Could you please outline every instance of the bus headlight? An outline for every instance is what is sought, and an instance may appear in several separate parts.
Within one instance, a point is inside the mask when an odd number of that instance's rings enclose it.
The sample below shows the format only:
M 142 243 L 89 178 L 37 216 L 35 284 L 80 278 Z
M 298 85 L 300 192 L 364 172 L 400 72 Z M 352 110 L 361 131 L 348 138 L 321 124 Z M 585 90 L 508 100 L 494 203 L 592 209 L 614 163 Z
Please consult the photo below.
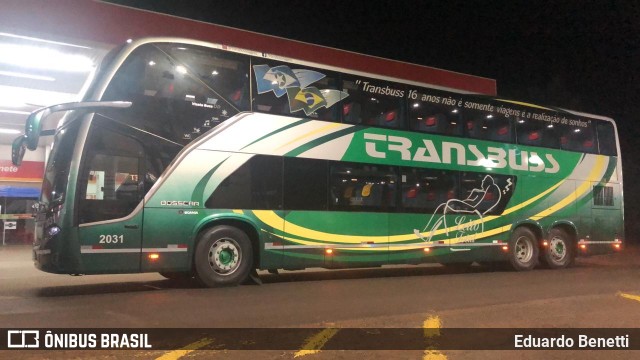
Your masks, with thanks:
M 56 235 L 61 231 L 60 227 L 54 224 L 55 225 L 51 225 L 45 229 L 46 236 L 50 238 Z

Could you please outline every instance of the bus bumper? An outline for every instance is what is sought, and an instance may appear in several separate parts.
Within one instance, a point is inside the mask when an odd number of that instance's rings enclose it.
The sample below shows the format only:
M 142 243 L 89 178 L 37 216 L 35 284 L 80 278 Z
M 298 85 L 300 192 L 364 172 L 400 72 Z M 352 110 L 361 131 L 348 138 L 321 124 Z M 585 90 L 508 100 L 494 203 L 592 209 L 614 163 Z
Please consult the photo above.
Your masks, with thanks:
M 594 255 L 609 254 L 621 251 L 624 248 L 623 243 L 619 238 L 613 241 L 592 241 L 581 239 L 577 244 L 578 247 L 577 256 L 589 256 Z

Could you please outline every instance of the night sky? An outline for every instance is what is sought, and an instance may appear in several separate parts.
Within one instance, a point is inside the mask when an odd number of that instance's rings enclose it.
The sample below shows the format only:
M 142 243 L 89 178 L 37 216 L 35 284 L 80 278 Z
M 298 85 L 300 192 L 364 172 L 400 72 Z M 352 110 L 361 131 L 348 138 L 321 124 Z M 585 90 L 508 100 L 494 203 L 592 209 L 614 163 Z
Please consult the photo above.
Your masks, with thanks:
M 473 1 L 383 1 L 284 1 L 110 0 L 113 2 L 213 23 L 361 53 L 496 79 L 500 96 L 517 100 L 567 108 L 611 117 L 617 120 L 623 155 L 626 237 L 628 241 L 640 242 L 638 215 L 640 211 L 640 181 L 636 180 L 640 174 L 640 51 L 640 1 Z

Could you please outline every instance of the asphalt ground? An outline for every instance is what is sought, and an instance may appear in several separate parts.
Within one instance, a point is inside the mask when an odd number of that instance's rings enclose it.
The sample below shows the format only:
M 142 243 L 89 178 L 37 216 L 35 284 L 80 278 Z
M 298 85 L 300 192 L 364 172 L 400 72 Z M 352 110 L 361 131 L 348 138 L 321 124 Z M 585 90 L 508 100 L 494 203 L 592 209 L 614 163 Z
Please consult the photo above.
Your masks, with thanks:
M 634 359 L 640 357 L 640 351 L 620 350 L 458 350 L 446 342 L 452 339 L 481 348 L 495 343 L 502 329 L 515 329 L 526 334 L 541 329 L 557 329 L 568 337 L 583 328 L 587 334 L 603 328 L 613 328 L 613 334 L 630 333 L 632 345 L 640 343 L 640 250 L 631 246 L 619 253 L 578 259 L 572 268 L 560 270 L 538 269 L 526 273 L 476 266 L 466 269 L 451 269 L 438 265 L 396 266 L 368 269 L 330 270 L 313 269 L 276 275 L 260 273 L 263 284 L 217 289 L 200 288 L 196 283 L 168 281 L 157 274 L 105 275 L 75 277 L 42 273 L 32 266 L 29 246 L 0 246 L 0 329 L 65 329 L 70 332 L 81 328 L 100 329 L 117 332 L 132 328 L 150 329 L 165 328 L 185 329 L 182 333 L 168 332 L 166 336 L 179 338 L 165 347 L 142 350 L 38 350 L 0 351 L 0 358 L 111 359 L 127 358 L 146 359 L 212 358 L 263 359 L 303 358 L 314 359 L 480 359 L 484 358 L 501 359 L 601 359 Z M 209 328 L 236 328 L 226 332 L 210 332 Z M 246 332 L 252 329 L 269 329 L 254 336 Z M 514 348 L 510 338 L 503 348 Z

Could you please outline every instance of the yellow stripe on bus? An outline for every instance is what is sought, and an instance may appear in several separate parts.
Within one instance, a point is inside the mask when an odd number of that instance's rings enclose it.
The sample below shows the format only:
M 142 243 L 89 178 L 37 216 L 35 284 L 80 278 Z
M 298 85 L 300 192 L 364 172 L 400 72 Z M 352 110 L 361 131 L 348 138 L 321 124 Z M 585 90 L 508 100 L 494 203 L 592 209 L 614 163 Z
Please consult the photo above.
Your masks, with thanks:
M 290 145 L 308 137 L 327 131 L 331 130 L 338 127 L 343 127 L 343 124 L 337 123 L 333 123 L 328 125 L 327 125 L 317 129 L 309 132 L 303 135 L 299 136 L 275 149 L 276 151 L 284 148 Z
M 504 102 L 511 103 L 519 105 L 541 109 L 551 111 L 553 111 L 553 109 L 548 108 L 537 105 L 524 102 L 510 100 L 500 99 L 495 99 L 502 102 Z
M 560 210 L 575 201 L 587 192 L 591 187 L 591 183 L 601 178 L 605 165 L 605 156 L 597 156 L 596 161 L 591 172 L 586 180 L 573 192 L 557 203 L 533 216 L 529 219 L 538 220 L 548 216 Z

